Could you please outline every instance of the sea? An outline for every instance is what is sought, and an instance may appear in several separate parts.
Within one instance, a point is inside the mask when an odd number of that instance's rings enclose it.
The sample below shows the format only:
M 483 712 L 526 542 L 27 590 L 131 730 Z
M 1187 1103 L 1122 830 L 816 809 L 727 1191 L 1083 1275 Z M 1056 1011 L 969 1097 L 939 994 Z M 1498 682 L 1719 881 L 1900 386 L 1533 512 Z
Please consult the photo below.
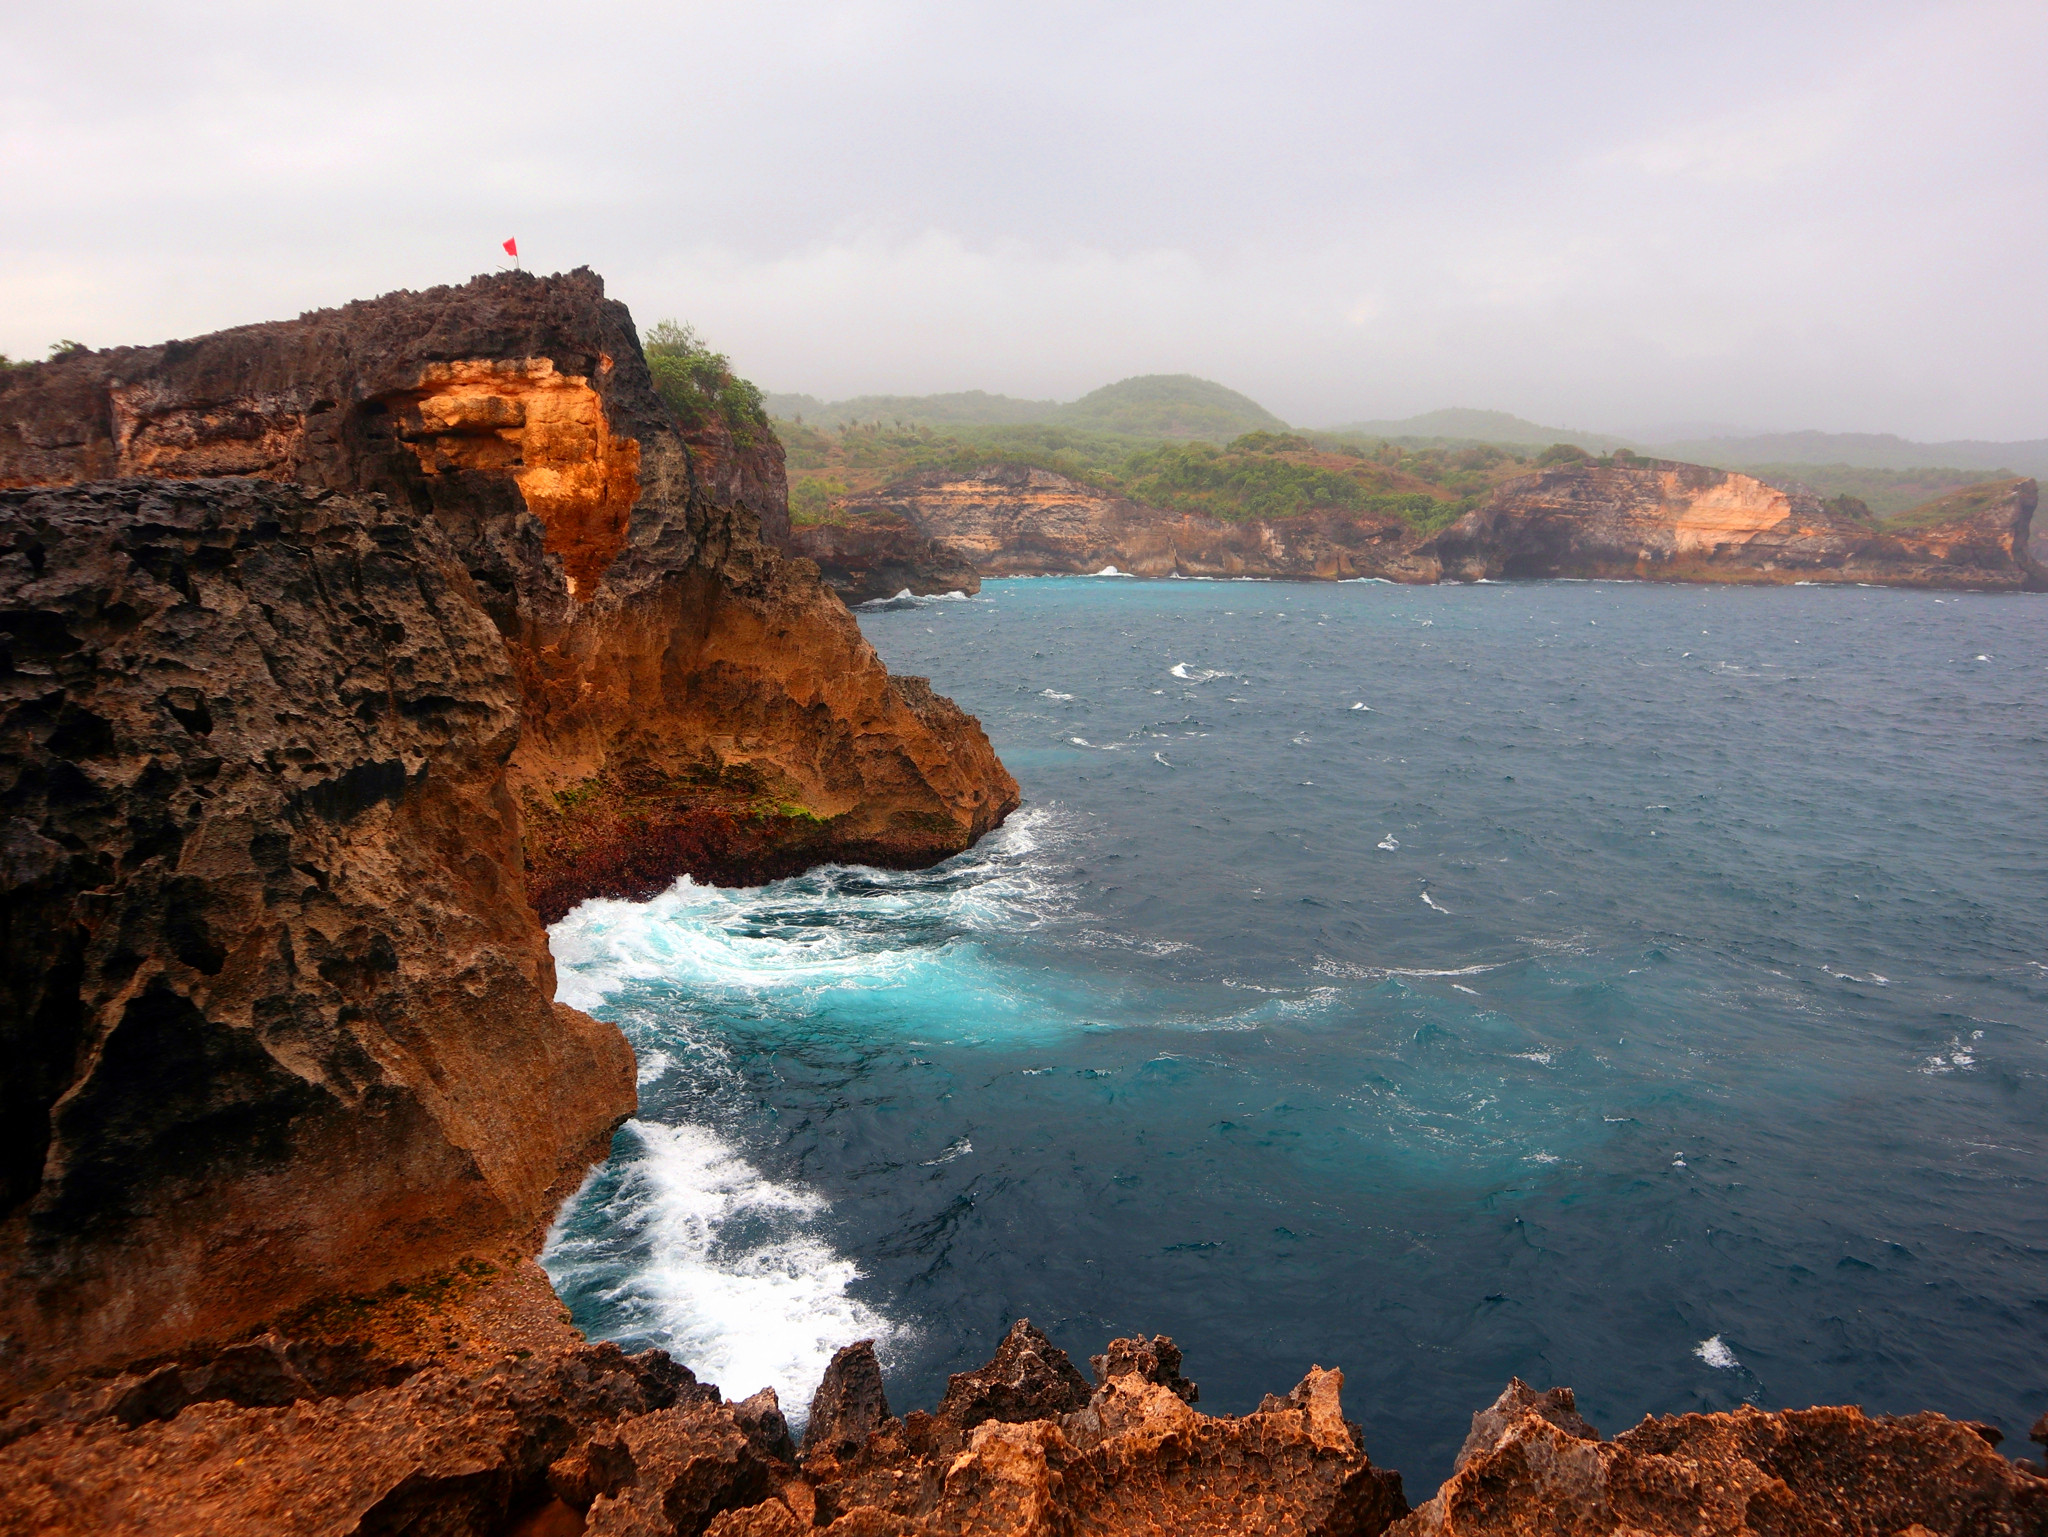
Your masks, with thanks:
M 580 1326 L 632 1349 L 661 1345 L 732 1397 L 772 1385 L 797 1420 L 835 1347 L 876 1340 L 893 1409 L 929 1407 L 1025 1316 L 1082 1363 L 1115 1335 L 1172 1335 L 1209 1413 L 1243 1413 L 1318 1365 L 1337 1368 L 1369 1454 L 1425 1498 L 1509 1376 L 1576 1389 L 1580 1410 L 1609 1435 L 1650 1414 L 1849 1403 L 1991 1421 L 2022 1449 L 2048 1384 L 2048 598 L 1842 587 L 1146 581 L 1108 577 L 989 581 L 976 598 L 898 599 L 859 616 L 892 671 L 925 675 L 979 718 L 1023 789 L 1023 808 L 972 850 L 926 872 L 831 867 L 753 890 L 682 883 L 649 903 L 587 902 L 551 930 L 563 1000 L 620 1024 L 639 1053 L 640 1111 L 553 1229 L 543 1261 Z

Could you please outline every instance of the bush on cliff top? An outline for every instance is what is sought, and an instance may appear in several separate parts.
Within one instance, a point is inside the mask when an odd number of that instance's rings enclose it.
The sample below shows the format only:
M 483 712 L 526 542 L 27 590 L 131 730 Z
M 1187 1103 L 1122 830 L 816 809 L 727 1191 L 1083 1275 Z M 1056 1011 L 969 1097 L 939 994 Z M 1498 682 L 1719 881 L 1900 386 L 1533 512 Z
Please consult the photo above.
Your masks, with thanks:
M 761 392 L 755 385 L 733 373 L 727 356 L 711 350 L 692 327 L 670 319 L 658 323 L 647 332 L 643 349 L 658 394 L 687 428 L 701 427 L 714 419 L 722 422 L 739 447 L 749 447 L 772 433 Z

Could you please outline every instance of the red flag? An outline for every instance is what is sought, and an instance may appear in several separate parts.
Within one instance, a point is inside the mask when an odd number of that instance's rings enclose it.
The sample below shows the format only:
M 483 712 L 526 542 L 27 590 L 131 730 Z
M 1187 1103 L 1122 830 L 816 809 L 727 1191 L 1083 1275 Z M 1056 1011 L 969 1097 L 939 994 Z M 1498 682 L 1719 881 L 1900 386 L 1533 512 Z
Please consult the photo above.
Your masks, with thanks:
M 507 254 L 517 259 L 518 254 L 516 243 L 516 239 L 508 238 L 503 243 L 503 248 Z

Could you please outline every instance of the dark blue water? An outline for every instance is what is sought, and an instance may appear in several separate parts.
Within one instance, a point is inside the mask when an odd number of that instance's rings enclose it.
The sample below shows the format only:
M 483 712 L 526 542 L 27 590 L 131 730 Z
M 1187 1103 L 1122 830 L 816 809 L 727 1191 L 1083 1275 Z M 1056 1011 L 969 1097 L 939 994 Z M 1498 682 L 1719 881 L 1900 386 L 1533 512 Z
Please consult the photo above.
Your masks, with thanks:
M 923 602 L 861 618 L 891 668 L 925 675 L 979 716 L 1025 790 L 1026 812 L 976 851 L 932 873 L 830 871 L 748 893 L 682 887 L 651 905 L 588 904 L 555 930 L 565 998 L 622 1021 L 642 1053 L 643 1116 L 568 1216 L 547 1261 L 584 1326 L 635 1345 L 661 1342 L 736 1395 L 770 1381 L 800 1407 L 834 1345 L 880 1336 L 895 1405 L 928 1405 L 1022 1313 L 1081 1359 L 1118 1333 L 1175 1335 L 1209 1410 L 1240 1413 L 1316 1364 L 1340 1366 L 1370 1453 L 1426 1492 L 1507 1376 L 1576 1387 L 1585 1413 L 1610 1434 L 1648 1412 L 1839 1402 L 1987 1418 L 2018 1434 L 2048 1403 L 2048 600 L 1849 589 L 1717 589 L 1574 583 L 1430 588 L 1067 580 L 989 583 L 981 600 Z

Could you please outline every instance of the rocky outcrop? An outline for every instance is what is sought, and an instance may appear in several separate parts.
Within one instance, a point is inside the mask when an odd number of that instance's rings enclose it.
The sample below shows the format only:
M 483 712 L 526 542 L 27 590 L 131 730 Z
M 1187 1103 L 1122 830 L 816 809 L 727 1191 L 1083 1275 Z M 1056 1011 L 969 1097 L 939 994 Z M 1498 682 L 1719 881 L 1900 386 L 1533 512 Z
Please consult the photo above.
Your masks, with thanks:
M 1605 1442 L 1576 1413 L 1567 1389 L 1538 1395 L 1516 1380 L 1493 1407 L 1480 1413 L 1454 1473 L 1433 1498 L 1391 1528 L 1393 1537 L 1612 1537 L 1647 1531 L 1681 1537 L 1820 1537 L 2016 1537 L 2048 1530 L 2048 1481 L 1997 1454 L 1997 1432 L 1932 1414 L 1868 1417 L 1852 1406 L 1767 1413 L 1748 1408 L 1729 1413 L 1653 1418 Z
M 784 547 L 794 554 L 814 561 L 827 583 L 850 605 L 886 600 L 907 593 L 921 596 L 957 593 L 972 595 L 979 592 L 981 578 L 969 562 L 921 534 L 909 518 L 898 512 L 878 510 L 849 517 L 846 521 L 798 526 L 785 536 Z
M 1016 805 L 1017 792 L 975 722 L 911 680 L 894 680 L 808 566 L 777 554 L 787 524 L 780 450 L 769 436 L 744 442 L 714 415 L 686 434 L 654 392 L 629 315 L 583 271 L 545 279 L 515 272 L 160 346 L 75 354 L 0 376 L 0 485 L 65 484 L 115 475 L 242 475 L 388 496 L 394 506 L 439 521 L 504 639 L 517 677 L 522 725 L 508 780 L 523 809 L 531 894 L 545 918 L 590 895 L 647 896 L 685 872 L 725 879 L 777 875 L 831 858 L 913 867 L 964 849 Z
M 960 1533 L 1332 1533 L 1374 1537 L 1407 1510 L 1398 1475 L 1373 1467 L 1339 1404 L 1342 1374 L 1315 1369 L 1285 1398 L 1270 1396 L 1252 1416 L 1206 1417 L 1190 1407 L 1197 1390 L 1178 1375 L 1179 1353 L 1167 1339 L 1113 1341 L 1098 1363 L 1093 1387 L 1043 1334 L 1019 1319 L 987 1367 L 954 1376 L 937 1411 L 893 1419 L 866 1393 L 849 1406 L 841 1385 L 863 1383 L 869 1371 L 854 1364 L 822 1384 L 811 1417 L 842 1428 L 816 1446 L 807 1440 L 803 1469 L 820 1525 L 835 1533 L 930 1537 Z M 866 1425 L 858 1442 L 845 1431 Z
M 983 577 L 1095 573 L 1107 566 L 1139 576 L 1225 577 L 1246 576 L 1330 580 L 1372 576 L 1409 583 L 1435 580 L 1437 566 L 1415 554 L 1421 537 L 1397 519 L 1330 510 L 1288 519 L 1229 521 L 1156 508 L 1109 494 L 1048 470 L 993 464 L 970 473 L 927 471 L 870 494 L 843 499 L 837 514 L 862 535 L 835 536 L 876 566 L 887 559 L 906 569 L 935 572 L 934 558 L 963 564 Z M 799 544 L 843 594 L 859 579 L 859 568 L 834 557 L 835 546 Z M 913 591 L 945 590 L 906 581 Z
M 1329 509 L 1286 519 L 1227 521 L 1144 506 L 1044 470 L 995 465 L 967 474 L 931 470 L 838 505 L 843 524 L 826 537 L 795 536 L 841 593 L 885 597 L 878 571 L 915 592 L 936 591 L 955 561 L 986 577 L 1095 573 L 1108 566 L 1132 575 L 1336 580 L 1369 577 L 1408 583 L 1565 577 L 1747 583 L 1836 582 L 1992 590 L 2048 590 L 2048 571 L 2033 524 L 2036 488 L 2030 479 L 1988 483 L 1876 526 L 1827 509 L 1817 498 L 1738 474 L 1684 464 L 1640 460 L 1613 464 L 1575 463 L 1510 479 L 1454 525 L 1431 538 L 1393 517 Z
M 1657 460 L 1611 465 L 1572 465 L 1518 477 L 1499 486 L 1486 502 L 1431 541 L 1425 550 L 1440 561 L 1446 578 L 1469 580 L 1562 577 L 1752 583 L 1839 582 L 1995 590 L 2048 590 L 2048 573 L 2027 553 L 2037 492 L 2033 480 L 2004 481 L 1955 498 L 1955 515 L 1901 519 L 1877 528 L 1830 510 L 1809 494 L 1784 490 L 1745 475 Z
M 383 504 L 255 480 L 127 481 L 0 495 L 0 797 L 6 813 L 0 1085 L 6 1215 L 0 1221 L 0 1395 L 58 1374 L 226 1335 L 333 1286 L 372 1286 L 536 1233 L 635 1105 L 631 1054 L 616 1030 L 554 1003 L 553 962 L 525 891 L 506 765 L 519 737 L 520 697 L 506 651 L 441 527 Z

